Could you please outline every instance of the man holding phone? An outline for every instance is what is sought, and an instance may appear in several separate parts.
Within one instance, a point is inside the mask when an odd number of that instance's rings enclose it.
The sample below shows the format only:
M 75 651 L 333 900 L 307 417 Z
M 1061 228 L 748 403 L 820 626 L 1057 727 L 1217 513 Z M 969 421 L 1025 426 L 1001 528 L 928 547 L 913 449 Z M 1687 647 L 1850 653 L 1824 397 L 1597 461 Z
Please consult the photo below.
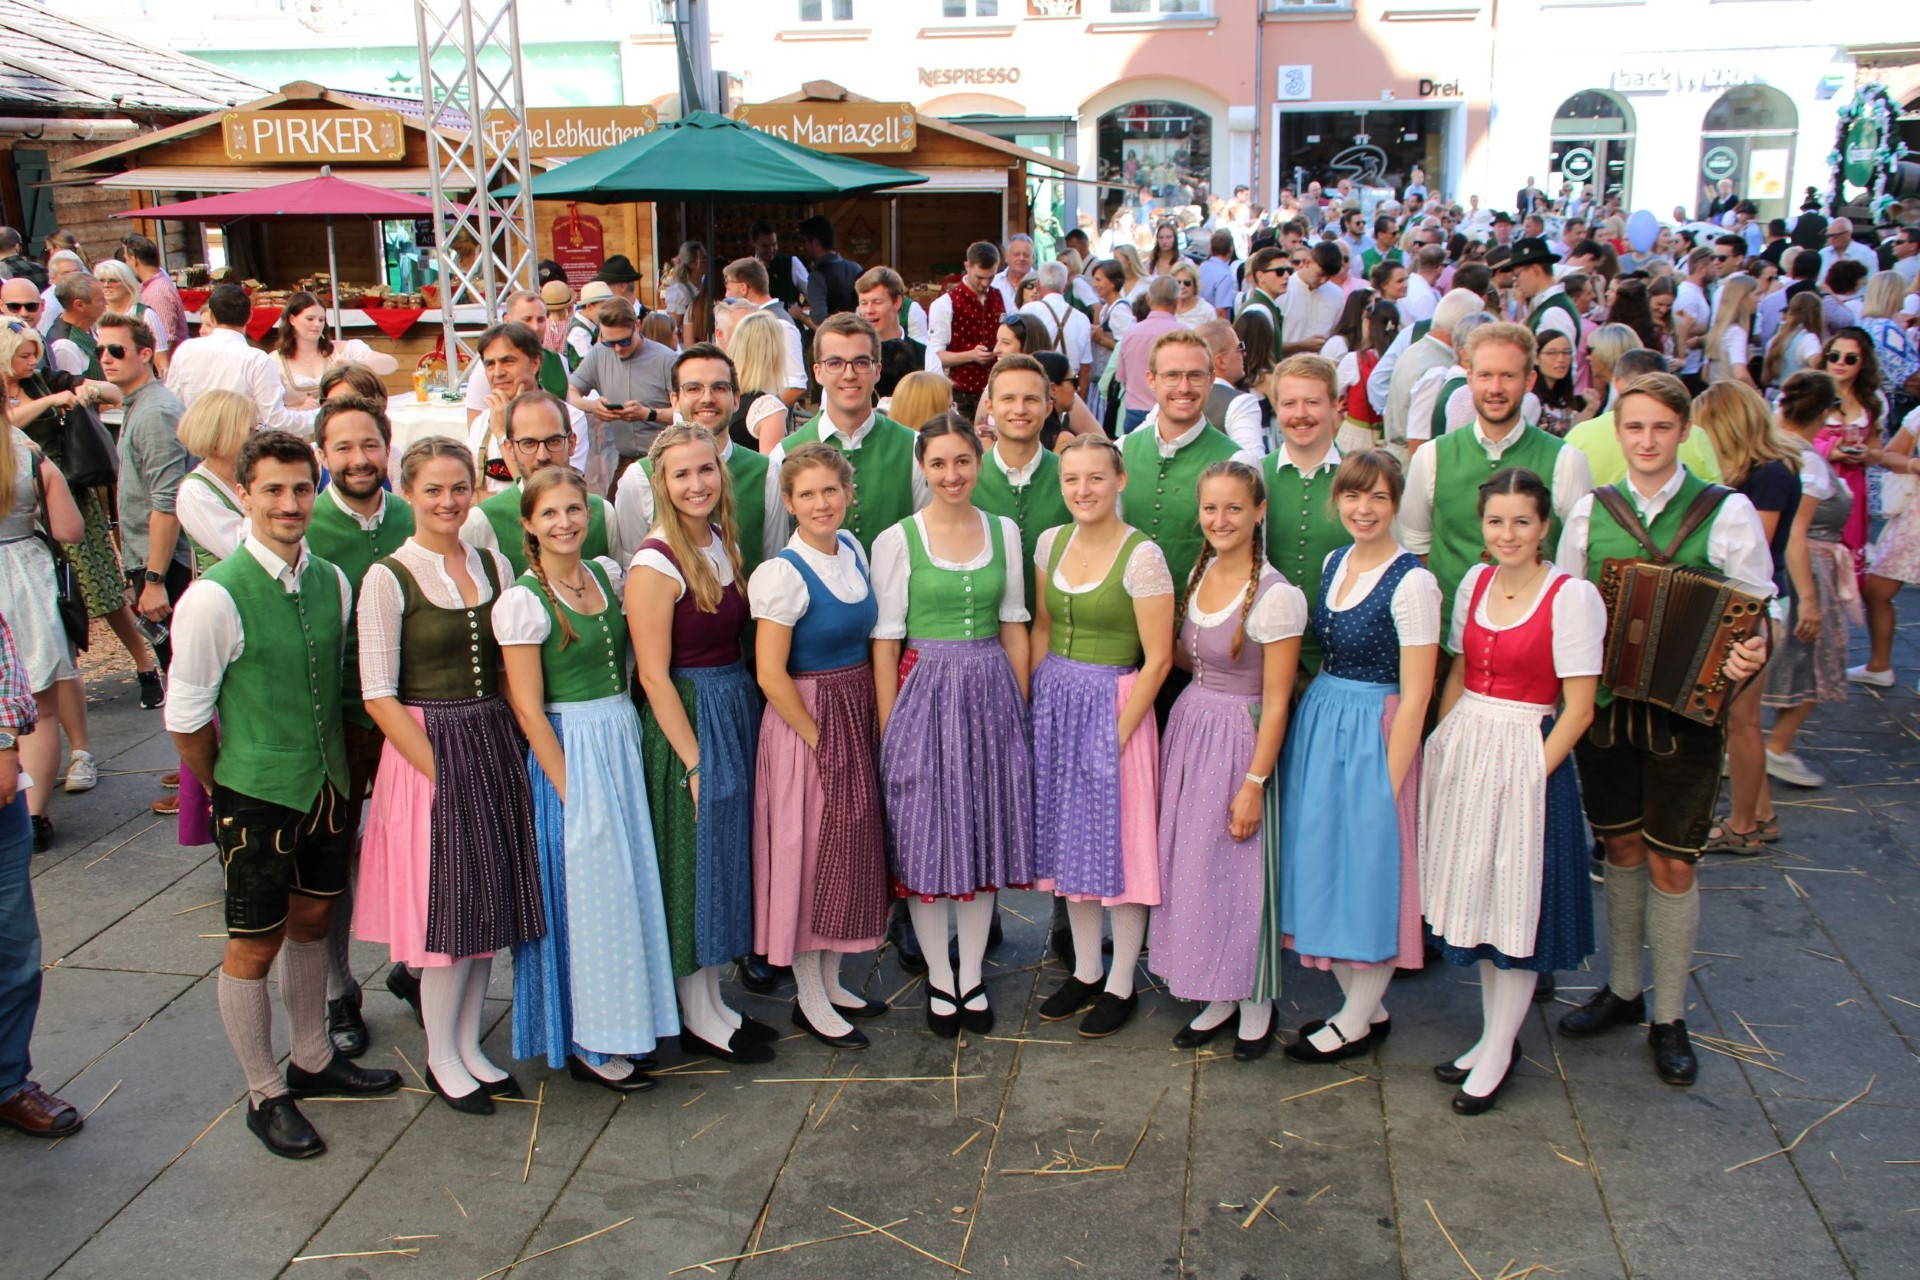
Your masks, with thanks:
M 674 351 L 638 333 L 636 313 L 630 301 L 617 297 L 602 304 L 599 315 L 600 329 L 596 345 L 568 376 L 568 400 L 597 423 L 609 424 L 620 457 L 629 460 L 644 456 L 659 430 L 672 421 L 670 379 Z

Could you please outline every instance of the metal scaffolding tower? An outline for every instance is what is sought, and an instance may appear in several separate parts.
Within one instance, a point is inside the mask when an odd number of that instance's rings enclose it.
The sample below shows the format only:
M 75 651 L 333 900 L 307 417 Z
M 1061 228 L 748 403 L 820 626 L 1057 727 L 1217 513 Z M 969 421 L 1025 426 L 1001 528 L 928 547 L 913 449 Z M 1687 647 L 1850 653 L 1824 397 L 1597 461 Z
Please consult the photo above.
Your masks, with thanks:
M 532 175 L 526 127 L 517 0 L 414 0 L 427 138 L 447 365 L 456 387 L 464 381 L 464 369 L 478 357 L 456 330 L 456 310 L 463 306 L 483 306 L 483 325 L 498 313 L 499 300 L 510 290 L 534 286 L 536 259 L 530 184 Z M 501 187 L 511 187 L 512 195 L 497 194 Z

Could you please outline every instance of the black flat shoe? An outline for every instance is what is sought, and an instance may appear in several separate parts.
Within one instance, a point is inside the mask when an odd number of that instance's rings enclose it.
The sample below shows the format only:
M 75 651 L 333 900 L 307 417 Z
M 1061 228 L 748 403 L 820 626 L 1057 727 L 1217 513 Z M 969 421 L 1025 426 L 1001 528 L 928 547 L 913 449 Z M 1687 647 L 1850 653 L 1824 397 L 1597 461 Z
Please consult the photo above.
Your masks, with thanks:
M 32 854 L 41 854 L 49 851 L 55 842 L 56 834 L 52 820 L 47 815 L 33 815 L 31 819 L 32 833 Z
M 1270 1015 L 1268 1028 L 1265 1034 L 1253 1039 L 1238 1038 L 1237 1029 L 1233 1053 L 1234 1060 L 1246 1062 L 1258 1060 L 1266 1055 L 1274 1042 L 1277 1025 L 1277 1018 Z
M 492 1115 L 496 1109 L 493 1101 L 483 1086 L 463 1096 L 455 1097 L 448 1094 L 439 1083 L 430 1065 L 424 1073 L 430 1089 L 450 1107 L 458 1112 L 474 1115 Z
M 1646 1010 L 1644 993 L 1627 1000 L 1615 995 L 1608 986 L 1604 986 L 1578 1008 L 1560 1018 L 1559 1026 L 1562 1033 L 1574 1038 L 1593 1037 L 1619 1025 L 1637 1025 L 1645 1020 Z
M 1556 996 L 1557 986 L 1555 975 L 1551 972 L 1542 972 L 1537 975 L 1535 989 L 1532 999 L 1535 1004 L 1549 1002 Z
M 1369 1037 L 1376 1044 L 1383 1043 L 1390 1037 L 1392 1030 L 1392 1022 L 1390 1016 L 1377 1023 L 1370 1024 Z
M 904 900 L 900 900 L 900 905 L 895 908 L 889 918 L 887 937 L 892 944 L 900 966 L 906 973 L 918 975 L 927 973 L 927 965 L 909 914 L 904 907 Z
M 1213 1027 L 1203 1030 L 1196 1029 L 1190 1024 L 1184 1026 L 1173 1035 L 1172 1042 L 1176 1048 L 1184 1050 L 1196 1049 L 1207 1045 L 1224 1030 L 1231 1026 L 1237 1031 L 1239 1016 L 1237 1009 L 1234 1014 Z
M 402 1082 L 398 1071 L 362 1068 L 344 1056 L 337 1053 L 321 1071 L 306 1071 L 289 1062 L 285 1071 L 286 1082 L 293 1097 L 336 1096 L 372 1096 L 392 1093 L 400 1088 Z
M 502 1098 L 530 1100 L 529 1096 L 514 1076 L 509 1073 L 500 1081 L 478 1081 L 483 1092 L 490 1098 Z
M 1512 1077 L 1514 1065 L 1518 1061 L 1517 1056 L 1509 1065 L 1502 1077 L 1491 1092 L 1483 1097 L 1467 1093 L 1463 1088 L 1457 1091 L 1452 1100 L 1452 1109 L 1458 1114 L 1465 1116 L 1479 1115 L 1493 1109 L 1499 1096 Z
M 619 1079 L 608 1079 L 597 1072 L 576 1056 L 569 1055 L 567 1062 L 568 1073 L 572 1079 L 595 1085 L 620 1094 L 643 1092 L 657 1087 L 657 1081 L 640 1069 L 637 1062 L 629 1075 Z
M 270 1099 L 256 1108 L 250 1102 L 247 1113 L 247 1126 L 270 1152 L 287 1159 L 308 1159 L 324 1154 L 327 1149 L 325 1143 L 300 1111 L 294 1098 L 282 1095 Z
M 735 1032 L 735 1037 L 742 1037 L 746 1041 L 768 1044 L 772 1044 L 781 1038 L 780 1033 L 773 1027 L 749 1016 L 742 1015 L 742 1025 Z
M 774 1060 L 775 1052 L 771 1043 L 747 1036 L 743 1029 L 735 1031 L 729 1039 L 733 1047 L 727 1048 L 704 1039 L 683 1026 L 679 1038 L 682 1054 L 688 1058 L 709 1057 L 723 1062 L 744 1065 L 763 1064 Z
M 336 1051 L 345 1058 L 357 1058 L 366 1052 L 369 1042 L 367 1029 L 361 1013 L 361 999 L 357 995 L 328 1001 L 327 1029 L 329 1037 Z
M 999 904 L 996 899 L 994 914 L 991 921 L 986 950 L 991 952 L 998 948 L 1004 941 L 1004 937 Z
M 926 1023 L 930 1031 L 941 1038 L 952 1039 L 957 1037 L 961 1022 L 958 997 L 938 989 L 930 981 L 927 985 Z M 953 1007 L 954 1012 L 942 1014 L 936 1011 L 933 1004 L 935 997 Z
M 1122 998 L 1102 990 L 1095 1001 L 1092 1009 L 1081 1023 L 1077 1033 L 1084 1038 L 1105 1038 L 1118 1032 L 1130 1021 L 1137 1008 L 1138 1000 L 1137 993 Z
M 869 1019 L 881 1017 L 890 1011 L 890 1006 L 885 1001 L 863 1000 L 860 1005 L 850 1006 L 834 1003 L 834 1010 L 846 1019 Z
M 1375 1046 L 1377 1033 L 1373 1031 L 1354 1040 L 1347 1040 L 1337 1027 L 1325 1020 L 1316 1020 L 1301 1027 L 1295 1042 L 1287 1045 L 1283 1051 L 1286 1057 L 1293 1061 L 1311 1064 L 1335 1062 L 1366 1054 Z M 1309 1037 L 1324 1028 L 1331 1030 L 1341 1042 L 1334 1050 L 1324 1051 L 1311 1044 Z
M 986 1035 L 991 1033 L 995 1024 L 995 1015 L 990 1005 L 980 1009 L 969 1008 L 968 1004 L 976 997 L 985 997 L 984 984 L 979 984 L 959 997 L 959 1019 L 962 1027 L 971 1034 Z
M 396 964 L 390 967 L 385 979 L 385 984 L 390 993 L 407 1004 L 411 1009 L 418 1023 L 424 1025 L 420 1001 L 420 983 L 418 975 L 409 970 L 404 964 Z
M 807 1018 L 803 1010 L 796 1003 L 792 1017 L 794 1024 L 821 1042 L 836 1049 L 863 1050 L 870 1046 L 871 1042 L 864 1032 L 854 1029 L 842 1036 L 830 1036 L 816 1029 Z
M 742 985 L 748 990 L 757 994 L 764 994 L 773 990 L 779 983 L 782 976 L 791 970 L 770 964 L 764 955 L 750 954 L 739 961 L 739 978 Z
M 1092 1007 L 1096 997 L 1102 990 L 1101 984 L 1082 982 L 1071 975 L 1045 999 L 1038 1009 L 1040 1020 L 1051 1022 L 1063 1020 L 1075 1016 Z
M 1698 1059 L 1692 1048 L 1684 1019 L 1655 1024 L 1649 1028 L 1648 1040 L 1652 1053 L 1656 1072 L 1661 1080 L 1675 1086 L 1690 1086 L 1696 1081 L 1699 1068 Z
M 1464 1082 L 1472 1069 L 1457 1066 L 1453 1059 L 1433 1067 L 1433 1073 L 1437 1079 L 1445 1083 L 1457 1086 Z M 1516 1062 L 1521 1058 L 1522 1050 L 1520 1040 L 1516 1038 L 1512 1047 L 1511 1061 Z

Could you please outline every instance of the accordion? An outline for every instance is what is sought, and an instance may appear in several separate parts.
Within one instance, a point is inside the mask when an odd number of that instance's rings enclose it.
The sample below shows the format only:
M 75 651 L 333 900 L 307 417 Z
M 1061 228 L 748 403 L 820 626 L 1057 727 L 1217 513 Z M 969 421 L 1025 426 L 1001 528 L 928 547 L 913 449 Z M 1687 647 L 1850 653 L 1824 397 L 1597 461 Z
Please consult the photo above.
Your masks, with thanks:
M 1608 614 L 1602 682 L 1616 697 L 1647 702 L 1705 725 L 1719 725 L 1735 687 L 1723 674 L 1723 665 L 1736 644 L 1758 634 L 1766 615 L 1766 599 L 1737 587 L 1722 574 L 1691 566 L 1663 565 L 1636 559 L 1608 559 L 1603 565 L 1600 589 Z

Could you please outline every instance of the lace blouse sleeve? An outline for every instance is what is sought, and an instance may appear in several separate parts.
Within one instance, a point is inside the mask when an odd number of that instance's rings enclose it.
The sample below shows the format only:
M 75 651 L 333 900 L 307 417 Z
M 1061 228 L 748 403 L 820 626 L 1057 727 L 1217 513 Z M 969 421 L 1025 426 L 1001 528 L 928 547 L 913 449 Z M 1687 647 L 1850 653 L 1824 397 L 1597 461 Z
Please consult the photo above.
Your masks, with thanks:
M 1150 541 L 1142 541 L 1130 555 L 1123 579 L 1124 588 L 1130 597 L 1140 598 L 1175 594 L 1175 586 L 1163 552 L 1158 545 Z
M 385 565 L 375 563 L 363 578 L 357 609 L 357 625 L 363 698 L 368 700 L 397 696 L 400 653 L 400 631 L 405 598 L 397 580 Z
M 1402 648 L 1437 644 L 1440 639 L 1440 620 L 1442 593 L 1436 577 L 1426 568 L 1416 568 L 1406 574 L 1395 589 L 1390 607 Z

